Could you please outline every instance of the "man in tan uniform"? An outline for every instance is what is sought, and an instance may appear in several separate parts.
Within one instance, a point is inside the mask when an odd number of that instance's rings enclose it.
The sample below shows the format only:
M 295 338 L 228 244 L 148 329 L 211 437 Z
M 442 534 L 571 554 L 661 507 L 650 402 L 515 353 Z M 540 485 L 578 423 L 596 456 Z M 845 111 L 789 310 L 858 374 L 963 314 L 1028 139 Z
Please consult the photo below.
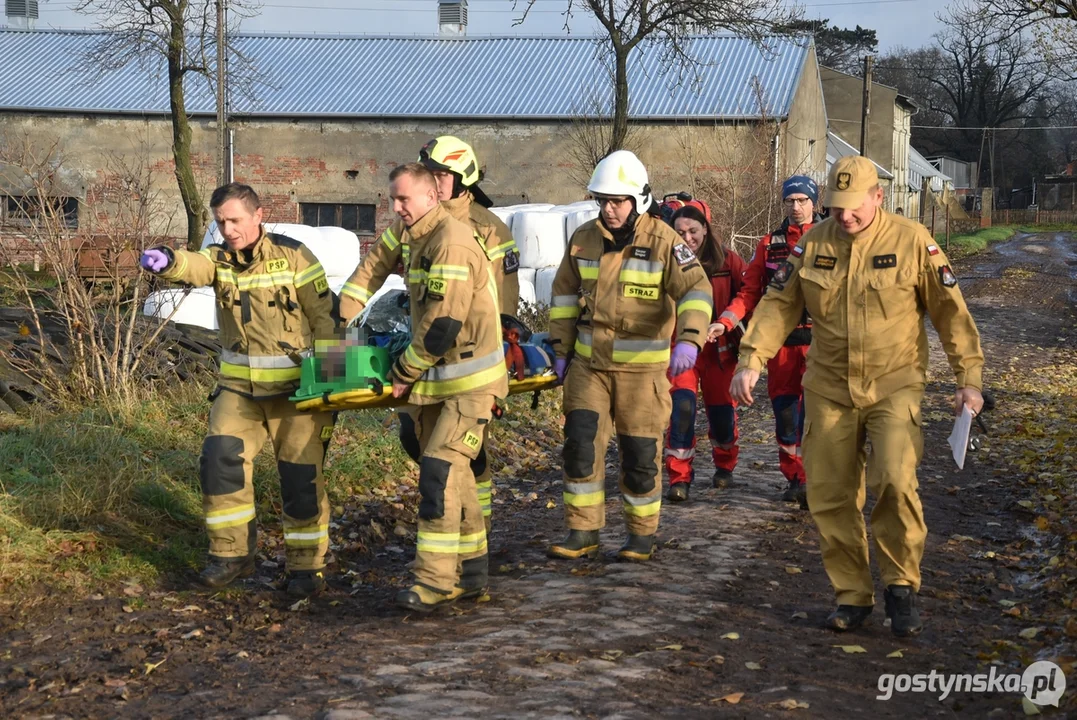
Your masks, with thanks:
M 598 163 L 588 187 L 601 207 L 600 217 L 576 229 L 554 279 L 549 339 L 556 352 L 555 371 L 564 384 L 565 441 L 563 455 L 565 519 L 570 533 L 565 541 L 550 546 L 549 555 L 562 558 L 596 557 L 599 549 L 599 529 L 605 525 L 605 451 L 615 429 L 621 460 L 620 486 L 628 539 L 617 555 L 626 560 L 650 560 L 659 521 L 662 485 L 660 472 L 671 407 L 667 370 L 675 376 L 693 367 L 705 340 L 713 309 L 711 283 L 693 252 L 665 222 L 647 212 L 654 204 L 645 167 L 630 151 L 616 151 Z M 671 354 L 670 338 L 678 340 Z
M 411 247 L 408 275 L 412 341 L 391 368 L 394 397 L 407 397 L 420 453 L 418 528 L 416 558 L 413 568 L 415 584 L 397 594 L 396 603 L 405 609 L 426 612 L 462 597 L 482 595 L 487 584 L 488 566 L 486 531 L 471 466 L 481 448 L 483 432 L 490 419 L 495 401 L 507 396 L 508 383 L 501 337 L 496 283 L 488 259 L 467 225 L 456 220 L 439 204 L 435 178 L 427 167 L 416 163 L 397 167 L 390 175 L 390 191 L 395 210 L 406 225 Z
M 751 392 L 767 359 L 773 357 L 806 308 L 815 322 L 804 378 L 806 415 L 803 444 L 809 509 L 819 529 L 823 563 L 837 595 L 838 607 L 827 619 L 828 627 L 841 632 L 859 627 L 873 610 L 874 596 L 864 519 L 863 462 L 866 440 L 872 443 L 866 463 L 867 484 L 877 498 L 871 520 L 892 631 L 897 636 L 916 635 L 922 628 L 915 601 L 926 534 L 916 475 L 922 452 L 921 407 L 928 362 L 928 343 L 923 319 L 926 311 L 938 333 L 956 378 L 955 413 L 967 404 L 975 414 L 982 408 L 982 355 L 979 336 L 946 257 L 922 225 L 881 210 L 882 194 L 874 164 L 858 156 L 840 159 L 831 170 L 826 198 L 833 215 L 807 233 L 772 279 L 741 344 L 741 359 L 730 390 L 741 403 L 752 404 Z
M 213 285 L 217 300 L 221 353 L 219 386 L 215 392 L 200 462 L 204 512 L 210 542 L 209 563 L 200 576 L 201 583 L 215 589 L 253 571 L 257 536 L 252 463 L 268 437 L 272 440 L 280 476 L 289 594 L 304 596 L 322 589 L 330 512 L 322 474 L 325 452 L 334 427 L 332 413 L 300 413 L 288 398 L 299 385 L 301 361 L 317 339 L 329 339 L 336 325 L 331 317 L 332 300 L 325 273 L 311 251 L 294 239 L 264 231 L 259 197 L 250 186 L 234 183 L 217 188 L 209 201 L 225 244 L 210 246 L 198 253 L 159 247 L 144 251 L 141 266 L 165 279 L 200 286 Z
M 438 187 L 438 197 L 446 211 L 454 218 L 472 227 L 476 238 L 484 247 L 497 283 L 500 303 L 500 312 L 515 316 L 519 297 L 519 252 L 510 230 L 502 220 L 488 210 L 489 201 L 478 185 L 482 177 L 477 157 L 470 145 L 453 136 L 441 136 L 426 143 L 420 151 L 419 162 L 433 171 Z M 411 247 L 405 223 L 398 220 L 380 236 L 342 290 L 340 315 L 346 321 L 354 320 L 398 265 L 409 266 Z M 492 510 L 492 473 L 484 442 L 472 465 L 488 532 Z M 401 443 L 417 462 L 417 439 L 414 422 L 407 413 L 400 413 Z

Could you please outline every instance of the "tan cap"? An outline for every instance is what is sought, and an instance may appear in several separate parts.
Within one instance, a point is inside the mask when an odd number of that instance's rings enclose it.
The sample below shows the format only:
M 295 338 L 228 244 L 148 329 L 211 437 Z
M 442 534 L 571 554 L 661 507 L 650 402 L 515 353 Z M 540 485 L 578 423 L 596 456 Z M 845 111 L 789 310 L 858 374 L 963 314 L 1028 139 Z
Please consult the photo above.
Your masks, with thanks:
M 842 209 L 851 209 L 859 207 L 863 204 L 870 189 L 880 183 L 874 162 L 862 156 L 854 155 L 841 158 L 833 164 L 828 178 L 827 191 L 824 204 L 828 207 Z

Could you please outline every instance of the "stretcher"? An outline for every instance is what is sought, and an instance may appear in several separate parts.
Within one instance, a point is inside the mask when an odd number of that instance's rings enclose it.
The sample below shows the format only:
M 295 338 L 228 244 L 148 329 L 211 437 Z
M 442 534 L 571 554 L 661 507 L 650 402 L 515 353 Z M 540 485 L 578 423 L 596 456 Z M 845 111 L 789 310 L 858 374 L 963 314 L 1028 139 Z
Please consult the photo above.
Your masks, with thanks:
M 407 404 L 407 398 L 393 398 L 391 384 L 378 383 L 375 387 L 363 389 L 355 389 L 332 392 L 326 391 L 320 396 L 303 399 L 292 397 L 299 411 L 330 411 L 401 407 Z M 509 380 L 509 395 L 531 393 L 554 388 L 557 383 L 556 375 L 550 374 L 527 377 L 521 380 Z

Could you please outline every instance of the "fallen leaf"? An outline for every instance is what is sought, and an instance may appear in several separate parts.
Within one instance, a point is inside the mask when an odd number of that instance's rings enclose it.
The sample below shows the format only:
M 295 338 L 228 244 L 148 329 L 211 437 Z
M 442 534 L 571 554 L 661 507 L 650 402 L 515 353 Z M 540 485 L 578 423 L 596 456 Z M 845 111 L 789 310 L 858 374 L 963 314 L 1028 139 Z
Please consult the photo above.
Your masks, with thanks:
M 1011 600 L 1006 599 L 1002 599 L 998 601 L 1000 605 L 1009 608 L 1016 607 L 1017 603 Z
M 135 597 L 141 595 L 144 591 L 143 587 L 138 584 L 132 584 L 134 585 L 129 585 L 124 588 L 123 594 L 130 597 Z
M 950 539 L 957 542 L 974 541 L 974 538 L 964 535 L 954 534 L 956 535 L 952 535 Z
M 885 657 L 890 658 L 903 658 L 903 653 L 900 649 L 890 653 Z
M 341 601 L 337 600 L 332 600 L 334 601 L 330 601 L 329 605 L 333 607 L 338 606 L 342 604 Z
M 195 629 L 181 636 L 182 640 L 186 640 L 202 636 L 203 635 L 203 631 L 199 629 Z
M 1046 531 L 1049 526 L 1049 521 L 1046 517 L 1040 516 L 1035 519 L 1034 523 L 1040 531 Z
M 121 679 L 111 679 L 104 682 L 106 687 L 115 688 L 122 688 L 126 686 L 126 681 Z
M 621 650 L 608 650 L 599 657 L 604 660 L 610 661 L 614 661 L 621 657 L 625 652 Z
M 281 631 L 282 627 L 280 623 L 273 623 L 268 628 L 269 632 L 273 633 L 277 633 Z
M 739 704 L 745 693 L 741 692 L 736 693 L 732 693 L 718 699 L 719 703 L 723 701 L 732 704 Z
M 794 613 L 791 617 L 791 619 L 808 619 L 808 615 L 805 611 L 801 611 Z
M 785 572 L 792 575 L 795 574 L 799 574 L 803 572 L 801 568 L 794 566 L 785 566 Z
M 144 663 L 145 669 L 144 674 L 148 675 L 154 671 L 158 667 L 163 664 L 167 659 L 167 657 L 156 663 Z
M 128 605 L 123 605 L 122 609 L 124 613 L 132 613 L 134 612 L 134 608 L 132 606 Z
M 237 658 L 249 658 L 249 653 L 246 651 L 240 651 L 234 656 Z
M 755 662 L 746 662 L 745 665 L 746 668 L 752 670 L 761 670 L 762 666 Z
M 736 640 L 740 639 L 740 635 L 735 632 L 730 632 L 721 636 L 722 639 Z
M 289 606 L 289 610 L 295 612 L 310 604 L 309 598 L 304 598 L 299 600 L 295 603 Z
M 1019 607 L 1014 607 L 1003 611 L 1003 615 L 1004 614 L 1014 617 L 1021 617 L 1021 611 Z
M 725 660 L 724 656 L 720 655 L 714 655 L 707 659 L 706 663 L 713 663 L 719 665 L 724 664 Z
M 777 703 L 778 706 L 784 709 L 792 710 L 797 709 L 807 709 L 810 707 L 809 703 L 795 700 L 790 698 Z
M 1030 627 L 1023 630 L 1019 632 L 1019 636 L 1024 639 L 1030 640 L 1035 638 L 1038 634 L 1043 628 L 1034 627 Z
M 557 507 L 556 503 L 552 500 L 549 500 L 546 505 L 547 510 L 548 509 L 552 509 Z
M 683 649 L 683 646 L 678 644 L 669 645 L 657 648 L 658 651 L 664 650 L 675 651 L 679 651 Z
M 839 648 L 843 650 L 846 654 L 850 654 L 865 653 L 867 652 L 862 646 L 858 645 L 832 645 L 832 647 Z
M 1017 502 L 1017 505 L 1027 509 L 1031 509 L 1033 507 L 1033 503 L 1028 500 L 1022 500 Z

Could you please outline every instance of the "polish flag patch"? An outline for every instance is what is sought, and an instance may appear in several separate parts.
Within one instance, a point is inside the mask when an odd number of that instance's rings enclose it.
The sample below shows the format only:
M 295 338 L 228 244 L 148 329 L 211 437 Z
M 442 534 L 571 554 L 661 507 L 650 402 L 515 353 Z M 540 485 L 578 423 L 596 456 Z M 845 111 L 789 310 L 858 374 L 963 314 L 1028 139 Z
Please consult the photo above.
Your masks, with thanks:
M 929 255 L 933 256 L 939 254 L 939 250 L 937 246 L 933 244 L 928 244 L 927 248 Z
M 791 253 L 797 257 L 801 257 L 804 251 L 802 246 L 797 245 L 792 248 Z

